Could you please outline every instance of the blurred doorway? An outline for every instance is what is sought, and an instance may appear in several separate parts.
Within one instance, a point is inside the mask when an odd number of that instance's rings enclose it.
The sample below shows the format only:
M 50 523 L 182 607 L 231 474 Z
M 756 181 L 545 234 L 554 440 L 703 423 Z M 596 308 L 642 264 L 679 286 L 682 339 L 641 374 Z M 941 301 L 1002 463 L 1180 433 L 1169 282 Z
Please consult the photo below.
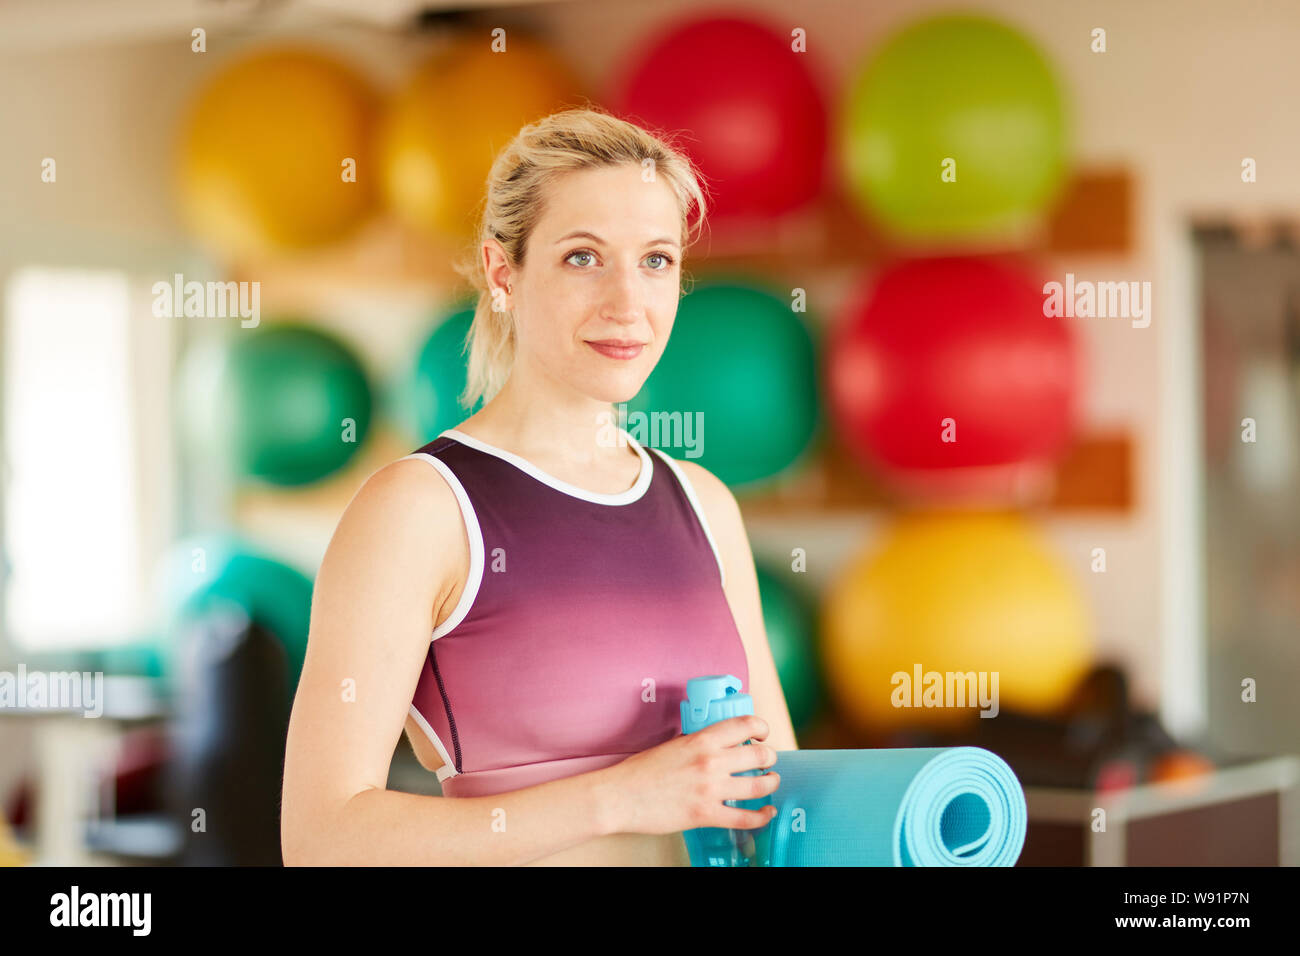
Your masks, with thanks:
M 1206 224 L 1195 232 L 1201 263 L 1204 452 L 1205 458 L 1205 558 L 1209 742 L 1225 752 L 1245 756 L 1300 751 L 1300 694 L 1290 683 L 1300 671 L 1300 223 L 1252 224 Z M 1255 681 L 1255 703 L 1243 701 L 1243 680 Z

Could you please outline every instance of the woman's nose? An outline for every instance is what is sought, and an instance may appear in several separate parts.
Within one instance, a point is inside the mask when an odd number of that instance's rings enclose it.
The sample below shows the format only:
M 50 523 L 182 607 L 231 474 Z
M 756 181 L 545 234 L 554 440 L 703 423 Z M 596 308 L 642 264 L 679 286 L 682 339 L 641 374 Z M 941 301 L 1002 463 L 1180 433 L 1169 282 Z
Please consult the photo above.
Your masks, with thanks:
M 644 291 L 640 275 L 633 269 L 618 269 L 613 271 L 607 295 L 609 311 L 612 317 L 631 319 L 640 317 L 644 308 Z

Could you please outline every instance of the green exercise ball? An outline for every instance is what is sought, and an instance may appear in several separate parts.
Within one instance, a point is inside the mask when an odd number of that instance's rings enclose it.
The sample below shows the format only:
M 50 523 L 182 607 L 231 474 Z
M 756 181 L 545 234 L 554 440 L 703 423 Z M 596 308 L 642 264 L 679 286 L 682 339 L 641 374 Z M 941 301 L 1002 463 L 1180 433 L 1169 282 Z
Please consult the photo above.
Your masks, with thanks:
M 903 29 L 886 42 L 853 80 L 839 116 L 841 160 L 852 195 L 868 214 L 911 239 L 959 239 L 1011 231 L 1030 222 L 1059 191 L 1067 167 L 1066 126 L 1062 93 L 1046 57 L 1019 30 L 981 15 L 955 14 L 927 19 Z
M 231 331 L 226 337 L 194 349 L 182 371 L 182 412 L 186 437 L 197 456 L 208 461 L 217 455 L 238 475 L 284 486 L 298 486 L 322 479 L 343 467 L 363 442 L 371 424 L 373 397 L 365 370 L 353 352 L 336 337 L 304 324 L 288 322 Z
M 403 411 L 421 444 L 429 443 L 443 431 L 458 424 L 482 407 L 481 399 L 469 410 L 460 405 L 460 397 L 466 385 L 468 358 L 465 348 L 466 339 L 475 314 L 471 306 L 455 312 L 441 319 L 426 340 L 417 357 L 409 377 L 409 384 L 403 399 Z
M 652 444 L 676 458 L 694 460 L 732 488 L 757 485 L 795 466 L 808 451 L 821 422 L 815 343 L 811 327 L 775 292 L 740 282 L 715 282 L 701 286 L 682 299 L 665 352 L 637 396 L 628 403 L 626 428 L 641 444 Z
M 820 707 L 822 696 L 816 647 L 815 614 L 811 603 L 784 581 L 781 573 L 756 564 L 765 629 L 792 722 L 796 731 L 807 725 Z
M 166 554 L 160 567 L 158 588 L 161 593 L 168 633 L 175 636 L 181 626 L 224 604 L 236 604 L 253 621 L 261 625 L 281 642 L 286 654 L 290 695 L 296 687 L 305 655 L 310 622 L 313 581 L 300 571 L 268 556 L 236 535 L 200 536 L 177 543 Z M 174 672 L 175 660 L 168 660 L 168 669 Z

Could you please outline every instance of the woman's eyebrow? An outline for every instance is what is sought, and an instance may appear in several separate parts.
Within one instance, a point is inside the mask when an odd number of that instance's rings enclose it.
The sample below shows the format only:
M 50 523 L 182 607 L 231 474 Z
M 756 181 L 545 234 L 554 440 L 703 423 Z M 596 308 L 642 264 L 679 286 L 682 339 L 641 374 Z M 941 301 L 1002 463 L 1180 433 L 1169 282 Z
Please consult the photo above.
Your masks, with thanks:
M 604 244 L 605 241 L 593 233 L 581 230 L 572 232 L 556 240 L 556 244 L 560 244 L 575 238 L 584 238 L 589 239 L 599 244 Z M 647 242 L 646 246 L 665 244 L 676 246 L 680 245 L 677 241 L 669 237 L 660 237 Z

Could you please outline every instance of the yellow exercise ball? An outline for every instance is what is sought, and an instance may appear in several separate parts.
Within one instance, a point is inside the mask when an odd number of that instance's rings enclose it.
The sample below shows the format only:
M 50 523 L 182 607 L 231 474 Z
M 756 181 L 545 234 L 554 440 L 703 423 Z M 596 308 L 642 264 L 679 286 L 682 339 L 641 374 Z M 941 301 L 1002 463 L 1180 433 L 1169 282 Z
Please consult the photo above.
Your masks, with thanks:
M 494 52 L 490 43 L 478 37 L 458 39 L 448 49 L 424 65 L 393 98 L 385 114 L 378 139 L 383 191 L 387 204 L 396 215 L 426 233 L 459 241 L 473 234 L 474 219 L 494 157 L 526 125 L 568 105 L 577 105 L 578 80 L 546 47 L 527 37 L 510 35 L 503 51 Z
M 957 683 L 946 675 L 984 672 L 984 691 L 998 706 L 1026 713 L 1044 713 L 1060 705 L 1093 662 L 1090 616 L 1068 570 L 1060 564 L 1035 528 L 1015 513 L 917 513 L 902 517 L 877 547 L 855 557 L 832 584 L 823 611 L 823 655 L 828 690 L 847 720 L 865 732 L 892 730 L 904 726 L 951 727 L 975 718 L 982 705 L 958 706 Z
M 202 242 L 228 255 L 251 256 L 296 250 L 337 240 L 355 229 L 374 208 L 377 191 L 369 159 L 371 138 L 378 111 L 378 99 L 358 73 L 331 58 L 309 50 L 290 49 L 256 53 L 224 69 L 200 91 L 185 119 L 180 136 L 178 183 L 183 218 Z

